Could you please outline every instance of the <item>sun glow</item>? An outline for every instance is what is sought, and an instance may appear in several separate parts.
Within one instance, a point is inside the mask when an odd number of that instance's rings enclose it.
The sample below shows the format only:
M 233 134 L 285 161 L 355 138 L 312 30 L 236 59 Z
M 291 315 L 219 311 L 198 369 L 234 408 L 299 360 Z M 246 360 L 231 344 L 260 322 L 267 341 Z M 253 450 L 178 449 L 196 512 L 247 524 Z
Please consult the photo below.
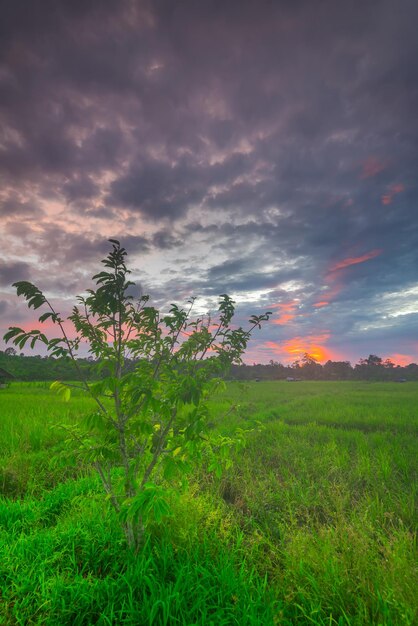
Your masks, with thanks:
M 328 359 L 339 358 L 329 347 L 325 345 L 330 337 L 330 333 L 325 332 L 317 335 L 297 336 L 279 343 L 280 342 L 268 341 L 264 345 L 271 350 L 275 355 L 281 358 L 285 362 L 290 363 L 300 358 L 307 353 L 319 362 L 327 361 Z
M 406 354 L 393 353 L 387 357 L 389 359 L 396 365 L 402 366 L 403 367 L 408 365 L 416 361 L 413 356 Z

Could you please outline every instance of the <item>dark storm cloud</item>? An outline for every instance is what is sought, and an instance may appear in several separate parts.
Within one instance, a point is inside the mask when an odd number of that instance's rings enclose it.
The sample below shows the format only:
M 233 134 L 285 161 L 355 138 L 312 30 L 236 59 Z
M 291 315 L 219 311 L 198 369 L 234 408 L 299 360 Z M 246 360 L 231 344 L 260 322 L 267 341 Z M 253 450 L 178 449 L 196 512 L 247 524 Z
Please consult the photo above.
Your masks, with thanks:
M 30 266 L 26 263 L 22 262 L 15 262 L 9 263 L 0 261 L 0 286 L 8 287 L 15 282 L 29 279 L 31 272 Z
M 2 21 L 0 83 L 0 115 L 3 131 L 2 143 L 5 149 L 0 151 L 0 175 L 5 184 L 13 185 L 23 180 L 41 183 L 43 192 L 56 194 L 60 190 L 69 201 L 91 198 L 97 188 L 94 180 L 88 184 L 88 176 L 114 167 L 124 150 L 123 135 L 118 120 L 108 110 L 108 102 L 104 103 L 101 111 L 99 95 L 95 89 L 97 83 L 83 84 L 83 74 L 92 63 L 101 64 L 105 75 L 106 63 L 103 48 L 108 46 L 107 58 L 112 55 L 111 37 L 107 35 L 115 6 L 110 3 L 86 3 L 84 8 L 75 9 L 72 2 L 47 3 L 41 6 L 37 1 L 24 6 L 19 3 L 5 2 L 2 7 Z M 96 38 L 101 41 L 93 53 L 89 48 Z M 120 100 L 115 94 L 115 101 Z
M 21 238 L 32 242 L 32 252 L 37 254 L 42 265 L 46 264 L 58 266 L 64 275 L 69 274 L 81 269 L 89 273 L 94 272 L 99 266 L 99 262 L 111 251 L 111 244 L 108 239 L 117 239 L 127 251 L 130 264 L 132 255 L 145 255 L 153 249 L 160 250 L 169 249 L 175 247 L 178 240 L 164 229 L 156 232 L 153 236 L 148 238 L 140 235 L 131 235 L 121 232 L 110 233 L 107 239 L 94 235 L 90 233 L 83 235 L 76 233 L 65 232 L 62 228 L 51 224 L 46 224 L 42 232 L 35 235 L 34 231 L 18 232 Z M 57 285 L 60 280 L 57 276 Z M 20 267 L 19 263 L 15 264 Z
M 232 184 L 235 178 L 248 168 L 247 159 L 241 155 L 234 155 L 221 164 L 198 163 L 190 156 L 177 159 L 176 163 L 171 163 L 154 159 L 137 164 L 124 175 L 112 183 L 110 196 L 108 200 L 113 203 L 120 204 L 140 211 L 144 217 L 157 221 L 163 218 L 175 219 L 182 216 L 191 206 L 202 203 L 213 185 L 219 185 Z
M 3 198 L 5 199 L 0 199 L 0 217 L 4 218 L 9 217 L 16 219 L 21 219 L 27 217 L 39 218 L 43 213 L 39 206 L 37 206 L 36 202 L 30 201 L 22 201 L 15 192 L 11 192 Z
M 201 188 L 199 181 L 194 189 L 192 179 L 192 170 L 180 165 L 173 167 L 166 163 L 149 161 L 142 166 L 136 167 L 125 176 L 120 178 L 112 184 L 110 201 L 130 207 L 139 209 L 144 216 L 157 221 L 165 217 L 175 218 L 182 215 L 187 210 L 191 203 L 200 201 L 203 197 L 197 190 Z
M 64 291 L 71 294 L 75 288 L 77 292 L 85 288 L 86 278 L 97 272 L 100 267 L 100 260 L 106 257 L 111 248 L 111 244 L 104 237 L 95 236 L 91 233 L 85 234 L 65 232 L 61 227 L 50 224 L 44 224 L 42 231 L 33 231 L 25 232 L 21 237 L 23 241 L 31 242 L 31 253 L 38 258 L 38 265 L 33 268 L 34 281 L 44 290 L 50 289 Z M 143 242 L 143 238 L 133 236 L 127 238 L 131 244 L 131 248 L 135 250 L 135 246 Z
M 152 238 L 152 243 L 156 248 L 160 250 L 164 250 L 176 248 L 180 248 L 184 242 L 184 240 L 175 236 L 166 229 L 155 232 Z
M 302 272 L 301 269 L 287 269 L 284 267 L 280 267 L 280 262 L 275 265 L 271 265 L 268 272 L 263 266 L 266 260 L 266 255 L 255 254 L 254 257 L 245 257 L 226 261 L 220 264 L 212 266 L 206 273 L 206 278 L 205 293 L 216 295 L 226 291 L 230 291 L 234 293 L 265 290 L 270 290 L 276 287 L 280 282 L 284 282 L 301 277 Z M 273 264 L 274 256 L 271 255 L 270 259 Z
M 131 27 L 120 37 L 120 27 L 126 24 L 132 4 L 122 1 L 117 12 L 111 4 L 89 3 L 84 9 L 75 10 L 66 3 L 58 3 L 44 24 L 11 7 L 6 15 L 12 23 L 4 44 L 7 58 L 18 41 L 21 51 L 12 65 L 14 72 L 5 77 L 9 101 L 6 111 L 23 133 L 24 144 L 10 145 L 6 166 L 21 174 L 29 169 L 57 174 L 86 168 L 92 172 L 117 164 L 124 134 L 116 118 L 135 125 L 134 134 L 142 152 L 133 151 L 129 170 L 113 183 L 111 198 L 143 212 L 147 217 L 180 216 L 190 203 L 203 200 L 208 185 L 202 136 L 217 148 L 234 149 L 238 141 L 254 133 L 268 133 L 263 140 L 254 139 L 255 156 L 266 156 L 276 167 L 276 185 L 251 189 L 242 183 L 217 199 L 222 207 L 255 205 L 262 210 L 264 202 L 282 202 L 296 186 L 316 180 L 319 187 L 325 178 L 334 178 L 339 148 L 326 145 L 332 132 L 353 131 L 355 139 L 372 120 L 367 147 L 385 151 L 372 136 L 377 126 L 390 133 L 393 122 L 387 115 L 387 98 L 372 98 L 364 86 L 371 80 L 383 86 L 397 82 L 396 104 L 400 114 L 414 99 L 413 69 L 406 76 L 396 70 L 401 60 L 399 53 L 384 67 L 380 58 L 397 33 L 389 22 L 385 3 L 378 19 L 371 3 L 356 12 L 330 3 L 298 3 L 297 9 L 288 3 L 233 3 L 219 11 L 214 3 L 183 3 L 175 9 L 168 3 L 157 3 L 149 15 L 155 26 L 141 29 L 146 3 L 136 3 L 144 9 L 133 15 Z M 148 149 L 162 141 L 175 163 L 171 165 L 148 157 Z M 192 167 L 177 157 L 180 148 L 203 158 L 202 167 Z M 222 183 L 231 165 L 226 163 L 213 178 L 213 183 Z M 411 59 L 414 46 L 412 36 L 402 53 Z M 280 117 L 287 123 L 285 131 L 271 132 Z M 103 112 L 106 128 L 95 128 L 93 123 Z M 375 41 L 375 55 L 368 53 L 367 41 L 371 36 Z M 35 70 L 37 81 L 30 81 L 28 68 Z M 77 130 L 88 133 L 81 141 L 76 139 Z M 350 151 L 345 144 L 344 151 L 350 161 Z M 226 111 L 216 111 L 221 101 Z M 243 163 L 240 174 L 249 171 Z M 154 62 L 157 70 L 146 70 Z M 117 116 L 108 115 L 113 107 Z M 142 37 L 135 36 L 139 27 Z
M 299 330 L 307 333 L 316 327 L 327 327 L 331 334 L 355 333 L 375 319 L 380 295 L 418 283 L 418 238 L 416 165 L 418 161 L 418 39 L 415 34 L 418 6 L 414 0 L 338 3 L 328 0 L 295 2 L 242 0 L 219 3 L 215 0 L 172 2 L 49 0 L 24 4 L 8 0 L 3 2 L 0 32 L 0 214 L 5 223 L 4 233 L 30 247 L 41 263 L 69 273 L 75 268 L 88 269 L 108 252 L 107 237 L 118 237 L 132 255 L 160 252 L 163 259 L 172 254 L 182 258 L 180 280 L 169 274 L 177 292 L 198 291 L 208 296 L 224 291 L 269 291 L 271 299 L 300 299 L 296 315 Z M 378 249 L 376 256 L 330 275 L 330 268 L 348 258 L 361 258 Z M 62 207 L 59 225 L 51 217 L 50 202 Z M 10 248 L 11 267 L 22 250 Z M 195 255 L 200 244 L 205 244 L 205 256 Z M 293 282 L 287 297 L 282 284 Z M 327 299 L 328 305 L 316 310 L 315 305 Z M 67 231 L 63 216 L 73 224 Z
M 2 315 L 7 311 L 8 307 L 8 303 L 4 300 L 0 300 L 0 315 Z
M 63 184 L 62 191 L 68 202 L 73 202 L 82 199 L 90 199 L 96 196 L 99 187 L 88 177 L 76 177 Z

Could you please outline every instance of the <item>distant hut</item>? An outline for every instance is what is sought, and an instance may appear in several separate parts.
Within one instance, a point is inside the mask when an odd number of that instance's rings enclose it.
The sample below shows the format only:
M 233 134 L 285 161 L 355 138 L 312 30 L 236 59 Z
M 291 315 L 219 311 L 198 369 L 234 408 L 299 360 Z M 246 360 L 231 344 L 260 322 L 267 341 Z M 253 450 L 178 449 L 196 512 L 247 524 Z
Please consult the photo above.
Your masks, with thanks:
M 0 368 L 0 388 L 5 388 L 10 382 L 10 381 L 14 379 L 14 376 L 2 368 Z

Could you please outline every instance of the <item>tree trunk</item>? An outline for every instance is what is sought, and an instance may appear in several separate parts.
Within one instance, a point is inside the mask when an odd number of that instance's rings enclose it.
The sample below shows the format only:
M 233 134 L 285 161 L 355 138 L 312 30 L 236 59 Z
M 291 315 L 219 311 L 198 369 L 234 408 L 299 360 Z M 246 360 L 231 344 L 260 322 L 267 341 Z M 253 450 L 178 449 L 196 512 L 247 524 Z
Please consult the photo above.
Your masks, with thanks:
M 125 535 L 129 548 L 133 550 L 136 555 L 143 545 L 145 536 L 145 528 L 141 520 L 134 522 L 131 520 L 127 520 L 124 525 L 124 531 Z

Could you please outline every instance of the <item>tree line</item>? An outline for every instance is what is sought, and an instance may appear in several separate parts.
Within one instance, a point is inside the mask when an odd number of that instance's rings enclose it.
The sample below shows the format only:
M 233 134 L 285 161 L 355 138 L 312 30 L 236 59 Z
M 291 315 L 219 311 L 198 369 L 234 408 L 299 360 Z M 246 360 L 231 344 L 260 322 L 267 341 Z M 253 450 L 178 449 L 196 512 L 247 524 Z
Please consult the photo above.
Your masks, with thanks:
M 290 365 L 284 365 L 276 361 L 271 360 L 268 364 L 238 365 L 232 365 L 229 377 L 236 380 L 274 380 L 283 379 L 306 380 L 354 380 L 377 381 L 395 381 L 399 382 L 418 381 L 418 364 L 412 363 L 405 366 L 396 365 L 389 359 L 383 359 L 376 355 L 371 354 L 366 358 L 360 359 L 358 363 L 353 366 L 349 361 L 335 361 L 329 360 L 323 365 L 307 353 Z
M 404 366 L 395 365 L 390 359 L 385 359 L 373 354 L 363 359 L 353 366 L 349 361 L 335 361 L 329 360 L 323 365 L 306 353 L 302 358 L 289 365 L 284 365 L 276 361 L 271 360 L 268 364 L 232 365 L 226 377 L 231 380 L 277 380 L 290 378 L 306 380 L 357 380 L 380 381 L 418 381 L 418 364 L 414 363 Z M 70 359 L 35 356 L 26 356 L 10 347 L 4 351 L 0 351 L 0 367 L 10 373 L 18 380 L 26 381 L 51 380 L 79 380 L 81 370 L 86 378 L 93 379 L 97 377 L 96 368 L 97 363 L 92 358 L 78 359 L 79 371 Z M 134 361 L 125 363 L 127 368 L 134 367 Z
M 47 381 L 62 380 L 80 380 L 80 374 L 74 364 L 70 359 L 45 357 L 38 355 L 30 356 L 26 356 L 22 353 L 18 353 L 14 348 L 10 347 L 4 351 L 0 351 L 0 368 L 12 375 L 16 380 L 23 381 L 38 381 L 43 380 Z M 90 359 L 78 359 L 79 367 L 89 379 L 93 373 L 93 368 L 94 362 Z

